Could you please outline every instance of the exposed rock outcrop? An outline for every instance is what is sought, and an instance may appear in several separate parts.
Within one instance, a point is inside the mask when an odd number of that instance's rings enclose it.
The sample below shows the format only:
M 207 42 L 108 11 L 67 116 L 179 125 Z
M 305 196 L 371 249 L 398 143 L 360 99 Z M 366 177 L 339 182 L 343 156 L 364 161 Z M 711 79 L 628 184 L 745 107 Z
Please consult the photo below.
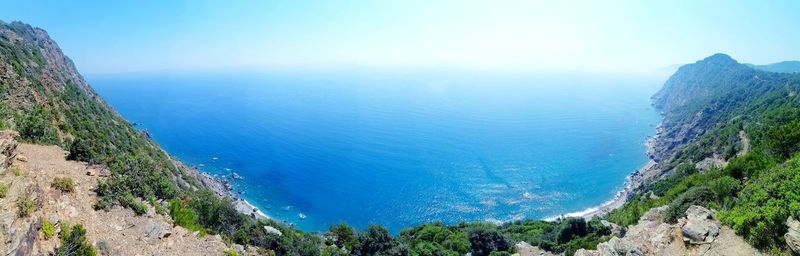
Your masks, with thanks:
M 598 245 L 596 250 L 578 250 L 575 255 L 586 256 L 640 255 L 762 255 L 741 238 L 735 235 L 734 231 L 723 225 L 714 218 L 714 212 L 699 206 L 691 206 L 687 211 L 687 217 L 679 219 L 676 224 L 665 223 L 663 216 L 666 207 L 653 208 L 641 217 L 637 225 L 630 226 L 625 236 L 621 238 L 614 238 Z
M 796 220 L 790 216 L 787 220 L 786 225 L 788 226 L 788 230 L 784 237 L 789 247 L 796 253 L 800 254 L 800 221 Z

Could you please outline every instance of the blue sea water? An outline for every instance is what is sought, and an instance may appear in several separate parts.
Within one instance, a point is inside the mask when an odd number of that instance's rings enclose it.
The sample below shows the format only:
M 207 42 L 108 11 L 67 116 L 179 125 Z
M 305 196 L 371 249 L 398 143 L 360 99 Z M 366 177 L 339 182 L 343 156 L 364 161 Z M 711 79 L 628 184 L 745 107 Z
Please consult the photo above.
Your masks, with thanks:
M 241 195 L 270 216 L 310 231 L 326 230 L 329 225 L 344 222 L 361 228 L 375 222 L 384 225 L 394 232 L 421 222 L 497 221 L 550 217 L 581 210 L 610 200 L 623 185 L 626 176 L 647 162 L 644 143 L 661 118 L 651 106 L 649 97 L 660 87 L 662 80 L 654 78 L 579 74 L 543 75 L 487 75 L 459 73 L 315 73 L 276 74 L 178 74 L 98 76 L 88 78 L 94 88 L 127 119 L 146 131 L 169 152 L 185 162 L 213 174 L 228 176 L 234 171 L 245 178 L 236 182 Z

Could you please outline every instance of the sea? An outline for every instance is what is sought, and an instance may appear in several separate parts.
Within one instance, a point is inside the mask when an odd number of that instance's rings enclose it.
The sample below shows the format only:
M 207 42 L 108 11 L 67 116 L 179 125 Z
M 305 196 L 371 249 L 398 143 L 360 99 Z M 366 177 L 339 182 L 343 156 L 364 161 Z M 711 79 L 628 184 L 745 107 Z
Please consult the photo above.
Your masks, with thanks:
M 627 176 L 648 162 L 645 141 L 654 134 L 661 117 L 652 106 L 650 98 L 663 84 L 664 77 L 639 75 L 611 75 L 582 73 L 506 74 L 455 71 L 439 72 L 381 71 L 307 71 L 303 72 L 154 73 L 87 76 L 87 80 L 103 98 L 138 129 L 148 132 L 159 145 L 185 163 L 213 175 L 234 180 L 236 193 L 270 217 L 308 231 L 324 231 L 334 224 L 345 223 L 361 229 L 373 224 L 385 225 L 393 234 L 420 223 L 437 222 L 454 224 L 464 221 L 502 222 L 526 219 L 544 219 L 584 210 L 610 200 L 623 188 Z M 241 179 L 231 179 L 234 172 Z

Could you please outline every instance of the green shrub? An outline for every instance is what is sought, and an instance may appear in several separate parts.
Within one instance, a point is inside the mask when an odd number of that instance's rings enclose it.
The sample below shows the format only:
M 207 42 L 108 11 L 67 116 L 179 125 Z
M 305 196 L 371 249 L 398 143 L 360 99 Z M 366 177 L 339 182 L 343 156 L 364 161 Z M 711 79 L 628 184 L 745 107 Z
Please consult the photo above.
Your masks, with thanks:
M 61 191 L 62 192 L 74 192 L 75 188 L 75 184 L 72 178 L 70 177 L 57 177 L 52 180 L 51 187 L 52 187 Z
M 378 225 L 370 225 L 367 230 L 359 234 L 360 248 L 357 248 L 357 254 L 362 255 L 408 255 L 410 249 L 397 241 L 391 236 L 386 228 Z
M 513 245 L 512 241 L 495 229 L 491 228 L 475 228 L 469 231 L 469 239 L 471 246 L 471 255 L 476 256 L 488 256 L 491 252 L 500 251 L 507 251 L 511 249 Z
M 67 160 L 82 161 L 88 162 L 92 161 L 92 154 L 90 150 L 87 146 L 85 142 L 81 138 L 77 138 L 71 142 L 68 148 L 69 153 L 66 158 Z
M 41 231 L 42 229 L 43 236 L 45 240 L 49 240 L 51 238 L 55 235 L 55 227 L 46 217 L 42 222 Z
M 670 203 L 665 213 L 665 221 L 671 223 L 675 223 L 678 218 L 685 216 L 685 213 L 688 208 L 693 205 L 705 206 L 716 198 L 716 195 L 713 190 L 705 186 L 701 186 L 697 187 L 693 187 L 679 196 Z
M 66 224 L 62 224 L 61 227 L 60 237 L 61 245 L 54 250 L 53 254 L 57 256 L 95 256 L 97 252 L 96 248 L 87 241 L 85 228 L 79 224 L 72 227 Z
M 146 205 L 138 199 L 133 196 L 132 194 L 128 193 L 121 199 L 120 204 L 125 207 L 127 207 L 133 210 L 136 215 L 142 215 L 146 213 L 148 209 Z
M 37 208 L 37 204 L 33 198 L 29 195 L 28 194 L 24 194 L 17 199 L 16 204 L 18 208 L 18 215 L 21 217 L 29 217 Z
M 225 255 L 228 256 L 238 256 L 239 254 L 238 252 L 232 249 L 225 249 L 224 252 Z
M 169 213 L 173 220 L 175 224 L 194 231 L 203 230 L 202 226 L 198 225 L 198 220 L 199 218 L 196 212 L 192 209 L 187 207 L 180 199 L 174 199 L 170 201 Z
M 14 176 L 22 176 L 24 173 L 23 169 L 19 166 L 17 165 L 13 165 L 9 168 L 11 168 L 11 171 Z
M 355 231 L 351 227 L 346 224 L 338 224 L 330 227 L 328 232 L 334 237 L 334 243 L 337 247 L 346 249 L 347 250 L 353 250 L 357 246 L 358 240 Z
M 0 183 L 0 198 L 5 198 L 9 189 L 9 187 L 8 185 L 4 183 Z
M 788 217 L 792 216 L 796 218 L 800 210 L 800 158 L 795 157 L 784 165 L 770 169 L 756 179 L 749 182 L 739 193 L 736 206 L 727 211 L 722 211 L 718 214 L 721 220 L 730 226 L 757 248 L 764 250 L 774 248 L 785 247 L 785 242 L 783 236 L 787 231 L 787 227 L 784 223 Z

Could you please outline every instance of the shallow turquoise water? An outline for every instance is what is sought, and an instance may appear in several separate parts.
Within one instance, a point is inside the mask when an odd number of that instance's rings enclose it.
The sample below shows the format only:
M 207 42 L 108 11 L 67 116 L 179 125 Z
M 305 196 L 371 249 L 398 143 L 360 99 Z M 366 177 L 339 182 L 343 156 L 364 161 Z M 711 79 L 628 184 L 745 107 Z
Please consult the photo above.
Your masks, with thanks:
M 351 75 L 332 73 L 262 75 L 140 75 L 88 77 L 91 83 L 104 98 L 129 120 L 148 132 L 167 150 L 182 160 L 214 174 L 229 175 L 233 171 L 245 177 L 237 182 L 237 190 L 270 216 L 292 223 L 306 230 L 323 230 L 332 224 L 343 222 L 359 227 L 374 223 L 386 225 L 394 232 L 416 223 L 436 221 L 454 223 L 464 220 L 504 221 L 525 218 L 542 218 L 585 209 L 611 199 L 622 186 L 627 175 L 647 162 L 644 143 L 660 119 L 648 99 L 660 86 L 661 80 L 638 77 L 583 75 L 505 76 L 448 73 L 441 75 L 398 73 Z

